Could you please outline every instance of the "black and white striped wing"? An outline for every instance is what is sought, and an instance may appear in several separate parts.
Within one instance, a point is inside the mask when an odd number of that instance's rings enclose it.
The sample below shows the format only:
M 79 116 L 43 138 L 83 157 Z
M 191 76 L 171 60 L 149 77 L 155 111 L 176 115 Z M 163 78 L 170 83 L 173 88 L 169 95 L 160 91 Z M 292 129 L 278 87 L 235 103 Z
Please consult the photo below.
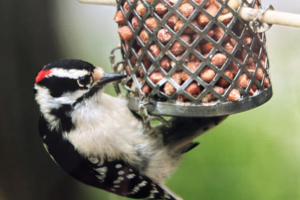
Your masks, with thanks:
M 132 168 L 121 161 L 105 161 L 101 163 L 96 159 L 90 159 L 91 163 L 92 161 L 95 166 L 93 168 L 95 172 L 95 177 L 98 179 L 99 183 L 98 187 L 119 195 L 132 198 L 141 199 L 159 199 L 174 200 L 175 198 L 171 196 L 168 192 L 163 189 L 157 184 L 147 177 L 142 175 L 138 173 L 138 171 Z
M 61 168 L 78 180 L 84 183 L 122 196 L 139 199 L 158 199 L 175 200 L 175 198 L 147 177 L 143 175 L 139 174 L 139 172 L 122 161 L 118 160 L 112 161 L 104 160 L 100 161 L 96 158 L 87 158 L 81 155 L 67 139 L 63 137 L 61 133 L 59 133 L 54 130 L 49 130 L 47 121 L 42 115 L 39 122 L 39 130 L 45 147 L 50 155 Z

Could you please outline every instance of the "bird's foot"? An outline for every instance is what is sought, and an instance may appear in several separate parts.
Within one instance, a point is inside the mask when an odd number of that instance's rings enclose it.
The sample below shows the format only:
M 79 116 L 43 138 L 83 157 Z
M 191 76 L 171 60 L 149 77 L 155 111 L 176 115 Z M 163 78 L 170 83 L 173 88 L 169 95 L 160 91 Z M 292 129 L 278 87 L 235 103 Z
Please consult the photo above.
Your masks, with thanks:
M 146 105 L 149 103 L 141 103 L 139 107 L 139 112 L 143 119 L 144 124 L 147 132 L 151 132 L 153 131 L 150 123 L 152 121 L 158 121 L 162 123 L 162 124 L 168 128 L 171 127 L 171 122 L 168 121 L 163 118 L 164 117 L 158 116 L 150 115 L 147 110 Z

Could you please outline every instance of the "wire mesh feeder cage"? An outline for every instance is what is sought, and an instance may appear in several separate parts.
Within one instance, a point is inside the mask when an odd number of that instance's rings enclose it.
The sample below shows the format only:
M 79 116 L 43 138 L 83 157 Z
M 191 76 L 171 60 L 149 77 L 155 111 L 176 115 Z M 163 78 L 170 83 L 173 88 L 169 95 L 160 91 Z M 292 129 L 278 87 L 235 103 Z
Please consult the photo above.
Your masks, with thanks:
M 128 107 L 132 110 L 138 111 L 140 104 L 148 102 L 147 110 L 150 114 L 158 115 L 196 117 L 226 115 L 245 111 L 256 107 L 268 101 L 272 95 L 272 91 L 269 73 L 269 62 L 266 49 L 266 38 L 265 33 L 254 30 L 251 23 L 243 21 L 238 14 L 242 7 L 261 8 L 260 1 L 242 0 L 237 4 L 231 3 L 239 1 L 217 0 L 118 0 L 117 5 L 117 12 L 114 19 L 119 25 L 119 33 L 121 40 L 121 50 L 124 61 L 124 71 L 130 76 L 121 83 L 127 91 Z

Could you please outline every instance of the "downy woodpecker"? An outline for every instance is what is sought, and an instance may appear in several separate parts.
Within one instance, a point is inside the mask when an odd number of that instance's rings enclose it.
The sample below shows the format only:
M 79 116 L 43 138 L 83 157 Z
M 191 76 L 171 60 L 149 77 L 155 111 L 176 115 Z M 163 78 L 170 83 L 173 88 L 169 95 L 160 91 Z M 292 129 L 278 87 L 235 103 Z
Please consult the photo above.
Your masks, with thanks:
M 170 176 L 178 166 L 182 158 L 182 154 L 197 146 L 197 143 L 193 143 L 193 139 L 221 122 L 226 117 L 196 118 L 173 118 L 168 122 L 172 125 L 168 127 L 162 124 L 153 127 L 151 135 L 146 130 L 144 124 L 137 114 L 127 109 L 125 98 L 116 98 L 103 93 L 103 88 L 107 83 L 124 78 L 127 75 L 115 74 L 106 74 L 102 69 L 91 64 L 80 60 L 61 60 L 46 65 L 37 75 L 34 86 L 35 98 L 40 108 L 39 132 L 47 151 L 55 162 L 65 171 L 78 180 L 84 183 L 107 191 L 122 196 L 139 199 L 164 199 L 177 200 L 181 199 L 168 189 L 163 183 L 164 179 Z

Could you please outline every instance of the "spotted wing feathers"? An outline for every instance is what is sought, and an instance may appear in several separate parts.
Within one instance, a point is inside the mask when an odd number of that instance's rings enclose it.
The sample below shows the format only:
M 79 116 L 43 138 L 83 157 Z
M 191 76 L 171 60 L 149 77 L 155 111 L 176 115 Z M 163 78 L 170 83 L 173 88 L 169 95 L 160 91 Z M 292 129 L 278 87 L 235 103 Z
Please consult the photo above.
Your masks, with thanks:
M 74 147 L 67 138 L 62 136 L 62 134 L 48 128 L 48 123 L 42 115 L 39 122 L 39 131 L 45 147 L 52 158 L 59 166 L 73 177 L 86 184 L 92 186 L 126 197 L 138 199 L 154 199 L 177 200 L 181 198 L 173 197 L 171 193 L 166 191 L 162 187 L 155 183 L 149 178 L 139 173 L 139 171 L 128 165 L 124 162 L 120 160 L 111 161 L 105 160 L 100 160 L 97 158 L 87 158 L 81 155 Z
M 113 161 L 95 162 L 98 159 L 90 159 L 97 167 L 93 168 L 95 172 L 95 176 L 99 181 L 99 187 L 110 192 L 123 196 L 131 198 L 140 199 L 155 199 L 176 200 L 176 198 L 171 195 L 160 186 L 147 177 L 138 173 L 138 171 L 121 161 Z

